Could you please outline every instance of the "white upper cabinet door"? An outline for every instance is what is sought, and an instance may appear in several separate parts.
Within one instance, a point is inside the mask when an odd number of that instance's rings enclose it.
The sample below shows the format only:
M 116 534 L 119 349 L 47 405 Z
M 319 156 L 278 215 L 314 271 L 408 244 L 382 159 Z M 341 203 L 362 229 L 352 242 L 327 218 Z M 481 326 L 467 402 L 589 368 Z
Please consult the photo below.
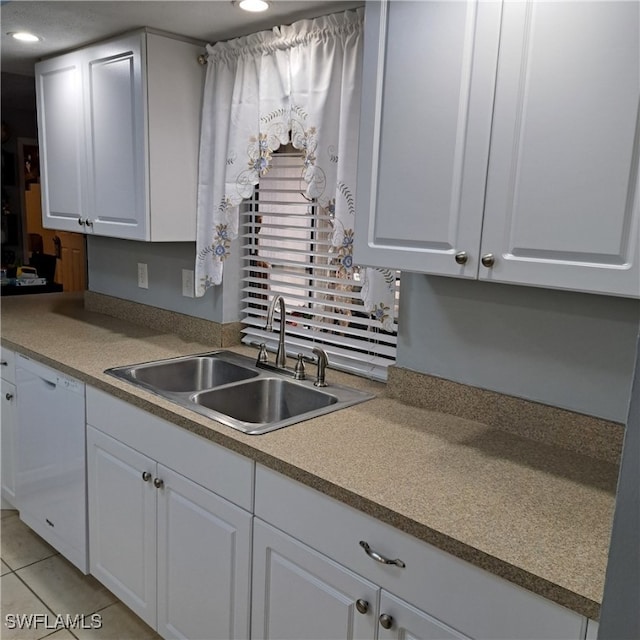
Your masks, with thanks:
M 500 2 L 448 1 L 411 2 L 413 1 L 367 2 L 357 198 L 355 261 L 359 264 L 476 278 L 477 272 L 498 47 L 501 6 Z
M 469 640 L 468 636 L 461 634 L 433 617 L 391 594 L 383 590 L 381 591 L 378 640 Z
M 158 476 L 163 482 L 158 494 L 158 631 L 165 638 L 224 640 L 246 640 L 249 636 L 250 610 L 251 537 L 252 515 L 188 479 L 159 464 Z
M 88 170 L 88 192 L 90 219 L 87 223 L 88 230 L 100 235 L 143 240 L 147 238 L 147 203 L 148 177 L 147 173 L 146 92 L 143 74 L 146 64 L 146 52 L 143 33 L 133 35 L 86 49 L 85 107 L 86 115 Z
M 378 589 L 375 585 L 262 521 L 254 519 L 254 543 L 251 640 L 369 640 L 375 637 Z
M 76 52 L 38 63 L 35 70 L 38 122 L 39 150 L 41 161 L 43 227 L 77 232 L 84 230 L 80 220 L 86 218 L 86 200 L 83 186 L 85 182 L 85 160 L 82 93 L 82 75 L 83 57 L 82 52 Z
M 640 296 L 640 267 L 638 256 L 640 201 L 638 182 L 640 66 L 640 3 L 623 1 L 565 2 L 508 2 L 504 4 L 481 254 L 492 254 L 496 260 L 492 267 L 479 266 L 480 279 L 636 297 Z

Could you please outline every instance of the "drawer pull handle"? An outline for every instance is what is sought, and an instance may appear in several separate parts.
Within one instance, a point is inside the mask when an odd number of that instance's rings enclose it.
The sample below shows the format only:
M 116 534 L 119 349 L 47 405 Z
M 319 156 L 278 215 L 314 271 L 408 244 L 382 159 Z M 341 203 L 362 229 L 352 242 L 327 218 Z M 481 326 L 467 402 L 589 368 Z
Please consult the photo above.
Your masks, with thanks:
M 7 392 L 5 396 L 7 401 L 11 401 L 13 398 L 14 397 L 13 394 Z
M 8 366 L 8 362 L 4 360 L 3 359 L 0 363 L 3 366 Z
M 371 549 L 370 545 L 365 541 L 360 541 L 359 544 L 363 548 L 367 555 L 376 561 L 388 565 L 395 565 L 401 568 L 405 568 L 405 564 L 402 560 L 398 559 L 390 559 L 383 556 Z

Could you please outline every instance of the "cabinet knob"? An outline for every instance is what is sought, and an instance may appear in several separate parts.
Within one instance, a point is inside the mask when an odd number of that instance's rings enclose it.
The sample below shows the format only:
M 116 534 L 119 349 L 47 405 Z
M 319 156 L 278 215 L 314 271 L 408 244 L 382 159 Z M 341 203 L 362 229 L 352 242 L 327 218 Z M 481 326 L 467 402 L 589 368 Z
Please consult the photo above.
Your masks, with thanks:
M 468 254 L 464 251 L 460 251 L 455 254 L 455 259 L 456 263 L 460 265 L 464 265 L 467 263 L 468 259 Z
M 159 489 L 163 487 L 164 485 L 164 481 L 161 479 L 156 477 L 153 482 L 154 486 Z
M 151 480 L 152 475 L 150 472 L 146 471 L 145 471 L 143 472 L 142 473 L 142 477 L 143 481 L 147 482 Z
M 369 608 L 369 603 L 363 599 L 358 599 L 356 602 L 356 608 L 358 612 L 362 614 L 366 614 L 368 612 Z
M 379 622 L 381 626 L 385 629 L 390 629 L 393 625 L 393 617 L 387 614 L 382 614 L 379 618 Z
M 93 226 L 93 221 L 89 219 L 86 219 L 85 221 L 85 225 L 92 228 Z
M 488 253 L 488 254 L 483 255 L 481 259 L 482 265 L 488 268 L 492 267 L 495 263 L 495 257 L 492 253 Z
M 4 366 L 8 366 L 8 362 L 4 360 L 2 361 L 0 361 L 0 365 Z
M 6 400 L 11 401 L 13 398 L 14 397 L 13 394 L 9 393 L 6 393 Z
M 86 222 L 85 221 L 83 218 L 79 218 L 78 220 L 78 224 L 81 226 L 85 225 Z

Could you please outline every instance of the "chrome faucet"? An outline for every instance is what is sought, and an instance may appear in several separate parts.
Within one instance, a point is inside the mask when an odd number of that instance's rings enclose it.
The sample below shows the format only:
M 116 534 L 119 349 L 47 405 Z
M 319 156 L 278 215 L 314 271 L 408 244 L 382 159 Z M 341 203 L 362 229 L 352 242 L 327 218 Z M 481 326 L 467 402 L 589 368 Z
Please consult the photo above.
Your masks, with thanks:
M 273 317 L 276 305 L 279 304 L 280 310 L 280 326 L 278 346 L 275 365 L 282 369 L 286 368 L 285 328 L 286 322 L 286 308 L 284 298 L 279 295 L 273 298 L 269 307 L 267 315 L 267 319 L 265 327 L 265 331 L 273 331 Z
M 322 348 L 318 347 L 314 347 L 312 351 L 317 357 L 317 372 L 316 381 L 314 382 L 314 386 L 319 387 L 325 387 L 328 385 L 325 381 L 325 374 L 326 368 L 328 364 L 328 359 L 326 353 Z

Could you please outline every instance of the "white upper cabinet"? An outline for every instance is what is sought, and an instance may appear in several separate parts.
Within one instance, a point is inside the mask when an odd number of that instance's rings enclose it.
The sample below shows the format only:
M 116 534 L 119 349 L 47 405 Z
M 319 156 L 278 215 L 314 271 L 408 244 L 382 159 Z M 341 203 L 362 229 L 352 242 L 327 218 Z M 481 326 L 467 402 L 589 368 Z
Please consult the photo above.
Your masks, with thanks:
M 638 159 L 640 140 L 638 120 L 640 85 L 640 4 L 625 2 L 444 2 L 383 2 L 367 3 L 364 74 L 354 259 L 362 264 L 428 273 L 635 297 L 640 297 Z
M 367 2 L 365 33 L 364 76 L 358 174 L 355 259 L 359 264 L 476 278 L 489 145 L 501 10 L 500 4 L 493 2 L 445 2 Z M 468 257 L 457 264 L 455 254 L 465 252 Z
M 139 31 L 39 63 L 36 70 L 40 145 L 42 149 L 43 227 L 146 241 L 194 241 L 195 237 L 198 151 L 204 69 L 196 60 L 202 46 L 146 31 Z
M 143 76 L 147 56 L 142 33 L 121 40 L 93 47 L 85 52 L 86 81 L 84 85 L 87 135 L 86 139 L 87 155 L 91 160 L 88 166 L 87 192 L 90 215 L 87 224 L 95 234 L 145 240 L 148 236 L 147 202 L 146 193 L 148 185 L 146 166 L 145 95 Z
M 504 4 L 481 253 L 496 255 L 493 267 L 480 266 L 480 278 L 492 280 L 640 297 L 640 264 L 638 260 L 639 209 L 638 170 L 640 67 L 640 5 L 636 2 L 508 2 Z
M 83 226 L 77 223 L 82 218 L 86 209 L 84 185 L 86 181 L 82 99 L 82 65 L 80 56 L 75 52 L 39 63 L 36 67 L 36 82 L 39 146 L 41 168 L 43 227 L 81 231 Z

